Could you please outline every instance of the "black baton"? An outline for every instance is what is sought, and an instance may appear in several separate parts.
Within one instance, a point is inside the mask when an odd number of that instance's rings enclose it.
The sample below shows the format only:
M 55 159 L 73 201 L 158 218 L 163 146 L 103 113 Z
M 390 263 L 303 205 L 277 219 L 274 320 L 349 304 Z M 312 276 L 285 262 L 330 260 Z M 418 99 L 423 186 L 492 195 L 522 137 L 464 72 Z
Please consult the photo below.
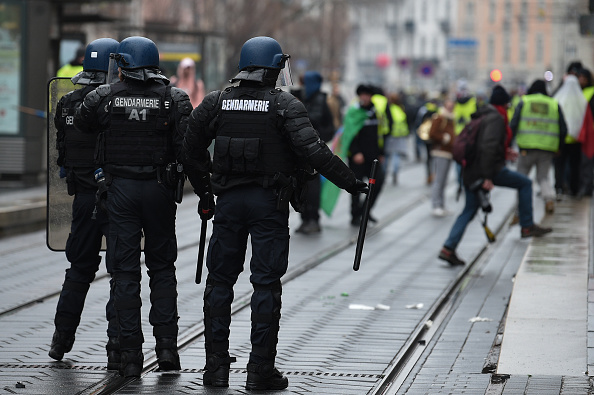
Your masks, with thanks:
M 201 279 L 203 266 L 203 262 L 205 246 L 206 236 L 208 221 L 203 219 L 201 225 L 201 230 L 199 242 L 199 247 L 197 263 L 195 282 L 197 284 L 201 284 Z
M 371 173 L 369 177 L 369 190 L 366 197 L 364 204 L 364 208 L 357 241 L 355 258 L 353 266 L 354 272 L 359 270 L 365 236 L 369 218 L 370 206 L 370 199 L 374 190 L 376 181 L 376 173 L 378 162 L 377 158 L 372 163 Z

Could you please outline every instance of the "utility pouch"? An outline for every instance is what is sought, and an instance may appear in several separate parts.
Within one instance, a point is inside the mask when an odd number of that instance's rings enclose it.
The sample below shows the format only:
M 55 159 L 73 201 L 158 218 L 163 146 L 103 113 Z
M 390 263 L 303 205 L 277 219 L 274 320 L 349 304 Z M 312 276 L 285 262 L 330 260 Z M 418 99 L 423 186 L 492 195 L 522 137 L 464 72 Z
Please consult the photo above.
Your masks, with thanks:
M 174 189 L 175 192 L 174 199 L 177 203 L 181 203 L 183 196 L 183 189 L 185 181 L 185 175 L 183 172 L 183 164 L 179 163 L 168 163 L 165 168 L 163 176 L 161 177 L 161 181 L 168 187 Z
M 301 213 L 305 206 L 307 199 L 307 192 L 308 188 L 307 183 L 301 183 L 295 178 L 293 178 L 293 191 L 292 195 L 290 199 L 290 203 L 293 208 L 296 212 Z
M 276 173 L 274 176 L 274 185 L 276 186 L 277 202 L 277 210 L 284 212 L 288 212 L 289 208 L 289 204 L 291 200 L 294 193 L 295 184 L 294 183 L 294 178 L 288 177 L 281 173 Z
M 183 198 L 183 192 L 185 181 L 185 175 L 183 172 L 183 164 L 177 162 L 176 166 L 177 180 L 174 199 L 177 204 L 181 203 Z
M 289 202 L 296 212 L 301 213 L 304 209 L 307 202 L 308 181 L 315 179 L 318 174 L 313 168 L 311 172 L 304 168 L 302 168 L 297 171 L 296 177 L 291 177 L 293 185 L 293 193 Z
M 67 192 L 69 196 L 71 196 L 75 195 L 76 191 L 76 183 L 74 179 L 74 175 L 72 171 L 67 170 L 66 180 L 67 188 Z

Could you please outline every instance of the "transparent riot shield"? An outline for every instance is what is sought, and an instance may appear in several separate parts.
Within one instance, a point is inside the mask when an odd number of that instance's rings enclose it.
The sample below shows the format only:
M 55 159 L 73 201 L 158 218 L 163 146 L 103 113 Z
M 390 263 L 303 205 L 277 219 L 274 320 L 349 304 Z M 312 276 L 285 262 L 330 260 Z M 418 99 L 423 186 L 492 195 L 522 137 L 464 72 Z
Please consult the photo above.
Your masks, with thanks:
M 48 84 L 48 92 L 47 145 L 48 149 L 47 178 L 48 187 L 47 192 L 46 243 L 49 249 L 55 251 L 61 251 L 65 250 L 66 242 L 69 234 L 72 217 L 72 208 L 73 196 L 68 196 L 66 181 L 64 177 L 64 173 L 57 164 L 58 152 L 56 145 L 57 130 L 54 121 L 56 106 L 61 97 L 70 92 L 83 86 L 73 84 L 70 78 L 52 78 Z

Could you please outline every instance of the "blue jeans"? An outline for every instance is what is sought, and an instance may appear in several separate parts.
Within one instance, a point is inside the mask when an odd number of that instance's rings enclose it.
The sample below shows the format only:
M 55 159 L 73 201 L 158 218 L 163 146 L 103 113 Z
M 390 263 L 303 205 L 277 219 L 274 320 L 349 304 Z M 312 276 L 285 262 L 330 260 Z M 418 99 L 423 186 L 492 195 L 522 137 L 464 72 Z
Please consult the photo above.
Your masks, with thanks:
M 518 189 L 518 198 L 519 222 L 521 227 L 529 227 L 533 225 L 532 192 L 532 181 L 527 177 L 504 166 L 495 176 L 492 181 L 497 186 L 501 186 Z M 472 192 L 465 185 L 465 195 L 466 197 L 465 206 L 462 212 L 456 220 L 444 245 L 448 249 L 455 250 L 462 238 L 468 224 L 474 217 L 479 208 L 478 201 L 476 194 Z

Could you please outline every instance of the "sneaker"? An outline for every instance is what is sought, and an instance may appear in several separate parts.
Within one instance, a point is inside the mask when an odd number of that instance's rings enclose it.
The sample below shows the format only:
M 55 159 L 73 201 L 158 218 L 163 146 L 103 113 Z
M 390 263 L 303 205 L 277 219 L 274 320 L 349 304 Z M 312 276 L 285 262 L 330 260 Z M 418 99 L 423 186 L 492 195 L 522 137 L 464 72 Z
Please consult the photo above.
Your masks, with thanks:
M 277 370 L 272 364 L 268 363 L 257 364 L 255 363 L 248 363 L 247 367 L 248 373 L 247 372 L 246 390 L 280 390 L 288 388 L 288 379 Z
M 460 266 L 465 265 L 465 261 L 461 260 L 456 254 L 455 251 L 450 249 L 446 247 L 443 247 L 439 254 L 438 258 L 447 262 L 451 265 L 454 266 Z
M 52 339 L 48 355 L 52 358 L 59 361 L 63 358 L 64 354 L 70 352 L 73 346 L 75 339 L 75 335 L 69 335 L 65 333 L 55 330 Z
M 446 211 L 442 208 L 440 207 L 436 207 L 438 208 L 434 208 L 432 212 L 432 215 L 436 217 L 443 217 L 446 215 Z
M 550 200 L 545 202 L 545 212 L 548 214 L 553 214 L 555 209 L 555 205 L 554 201 Z
M 352 226 L 359 227 L 361 223 L 361 217 L 354 217 L 356 218 L 352 218 L 351 223 Z
M 531 225 L 533 226 L 527 227 L 523 227 L 521 230 L 521 237 L 523 238 L 534 237 L 540 237 L 552 231 L 552 228 L 542 227 L 536 224 Z

